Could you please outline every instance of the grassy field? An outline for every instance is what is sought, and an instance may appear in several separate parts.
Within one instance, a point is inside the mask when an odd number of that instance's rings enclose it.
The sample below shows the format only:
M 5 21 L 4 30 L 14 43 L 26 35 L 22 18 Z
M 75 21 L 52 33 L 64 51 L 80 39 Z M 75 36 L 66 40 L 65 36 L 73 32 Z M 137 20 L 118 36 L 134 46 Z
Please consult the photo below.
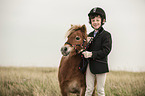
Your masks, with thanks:
M 58 80 L 57 76 L 58 70 L 57 68 L 25 68 L 7 67 L 0 67 L 0 96 L 61 96 L 60 90 L 59 87 Z M 106 84 L 105 88 L 106 94 L 106 96 L 145 96 L 145 72 L 140 73 L 124 72 L 117 72 L 111 71 L 107 76 Z

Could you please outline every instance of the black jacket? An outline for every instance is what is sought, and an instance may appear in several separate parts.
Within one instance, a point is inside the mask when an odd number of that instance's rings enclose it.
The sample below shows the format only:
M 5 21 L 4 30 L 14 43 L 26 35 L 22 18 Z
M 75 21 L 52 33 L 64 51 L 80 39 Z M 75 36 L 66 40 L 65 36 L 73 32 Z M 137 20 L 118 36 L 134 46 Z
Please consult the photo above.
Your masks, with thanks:
M 93 37 L 94 37 L 93 41 L 92 42 L 89 46 L 88 48 L 89 49 L 87 50 L 92 52 L 92 56 L 93 57 L 89 58 L 89 63 L 90 71 L 94 74 L 99 74 L 109 72 L 108 63 L 108 59 L 107 57 L 111 50 L 112 45 L 112 41 L 111 34 L 103 29 L 103 26 L 96 35 L 95 38 L 94 35 L 94 31 L 89 34 L 88 37 Z

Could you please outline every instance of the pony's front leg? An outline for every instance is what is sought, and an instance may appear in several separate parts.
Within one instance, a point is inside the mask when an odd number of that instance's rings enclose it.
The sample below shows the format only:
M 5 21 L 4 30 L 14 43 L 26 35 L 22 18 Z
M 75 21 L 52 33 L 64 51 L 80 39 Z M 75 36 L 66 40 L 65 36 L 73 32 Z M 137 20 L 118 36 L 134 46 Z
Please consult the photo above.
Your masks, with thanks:
M 85 87 L 82 87 L 80 91 L 80 96 L 85 96 L 85 89 L 86 91 Z
M 64 87 L 60 86 L 62 96 L 68 96 L 68 91 L 67 93 L 66 87 L 62 86 Z
M 61 90 L 61 92 L 62 96 L 68 96 L 68 93 L 63 90 Z

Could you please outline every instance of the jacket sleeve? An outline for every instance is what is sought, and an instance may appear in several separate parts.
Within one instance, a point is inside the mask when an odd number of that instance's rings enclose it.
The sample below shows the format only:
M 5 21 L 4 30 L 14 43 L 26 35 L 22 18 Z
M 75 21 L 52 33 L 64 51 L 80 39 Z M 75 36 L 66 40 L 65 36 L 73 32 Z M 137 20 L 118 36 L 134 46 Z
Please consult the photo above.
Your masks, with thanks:
M 95 59 L 100 59 L 104 58 L 110 53 L 112 46 L 112 40 L 111 35 L 112 34 L 108 33 L 102 38 L 102 41 L 101 50 L 96 51 L 92 51 L 92 58 Z

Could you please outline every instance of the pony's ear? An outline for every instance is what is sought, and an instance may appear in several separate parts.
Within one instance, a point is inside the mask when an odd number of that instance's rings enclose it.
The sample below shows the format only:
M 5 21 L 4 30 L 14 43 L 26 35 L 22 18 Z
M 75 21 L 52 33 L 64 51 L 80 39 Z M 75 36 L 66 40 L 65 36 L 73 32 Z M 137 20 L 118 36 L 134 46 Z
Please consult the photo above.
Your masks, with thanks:
M 84 34 L 85 38 L 87 38 L 87 30 L 85 24 L 81 26 L 83 27 L 81 29 Z
M 83 27 L 81 28 L 83 32 L 86 32 L 86 28 L 85 24 L 81 26 Z
M 73 27 L 73 24 L 71 24 L 71 27 Z

